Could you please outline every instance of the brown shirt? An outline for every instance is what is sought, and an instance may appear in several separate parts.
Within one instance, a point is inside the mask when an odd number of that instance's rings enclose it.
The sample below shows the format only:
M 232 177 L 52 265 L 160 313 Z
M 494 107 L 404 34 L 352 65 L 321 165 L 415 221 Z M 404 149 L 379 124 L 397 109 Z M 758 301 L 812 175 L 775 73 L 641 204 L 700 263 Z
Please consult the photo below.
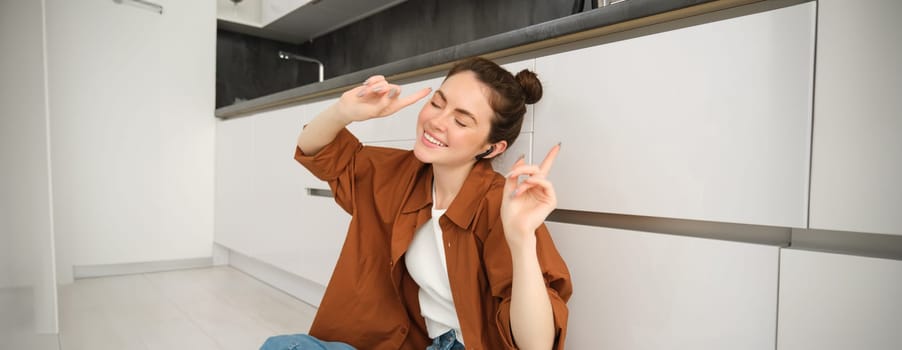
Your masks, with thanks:
M 432 195 L 432 166 L 419 161 L 412 152 L 388 148 L 364 146 L 344 128 L 334 140 L 313 157 L 307 156 L 297 147 L 295 158 L 316 176 L 329 183 L 338 204 L 352 216 L 345 243 L 309 334 L 324 340 L 346 342 L 359 349 L 425 349 L 430 343 L 419 307 L 418 287 L 408 274 L 403 257 L 417 229 L 431 217 Z M 465 345 L 468 350 L 514 349 L 510 325 L 510 307 L 512 276 L 512 262 L 500 219 L 500 210 L 504 178 L 492 170 L 490 160 L 478 161 L 439 223 L 442 229 L 450 286 Z M 543 224 L 537 231 L 537 253 L 553 309 L 556 332 L 555 349 L 563 349 L 568 315 L 566 303 L 572 292 L 569 271 L 556 249 L 546 228 Z

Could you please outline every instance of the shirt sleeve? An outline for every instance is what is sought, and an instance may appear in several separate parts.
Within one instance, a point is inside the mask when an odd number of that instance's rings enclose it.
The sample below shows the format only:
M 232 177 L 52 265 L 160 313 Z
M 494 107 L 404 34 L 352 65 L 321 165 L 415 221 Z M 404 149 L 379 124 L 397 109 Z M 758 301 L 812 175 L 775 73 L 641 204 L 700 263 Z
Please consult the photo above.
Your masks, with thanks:
M 553 313 L 555 332 L 555 339 L 553 349 L 559 350 L 564 349 L 569 311 L 567 306 L 567 302 L 572 294 L 572 286 L 569 271 L 564 261 L 559 254 L 544 223 L 536 230 L 537 244 L 537 257 L 541 267 Z M 508 348 L 515 349 L 510 324 L 510 318 L 512 275 L 512 263 L 509 249 L 499 220 L 486 239 L 484 253 L 487 274 L 493 295 L 498 302 L 496 317 L 496 326 Z
M 312 156 L 305 155 L 297 145 L 294 158 L 311 172 L 316 177 L 328 183 L 336 201 L 346 212 L 353 214 L 354 174 L 353 166 L 355 157 L 364 148 L 360 141 L 344 127 L 336 136 L 334 140 L 325 146 L 316 154 Z

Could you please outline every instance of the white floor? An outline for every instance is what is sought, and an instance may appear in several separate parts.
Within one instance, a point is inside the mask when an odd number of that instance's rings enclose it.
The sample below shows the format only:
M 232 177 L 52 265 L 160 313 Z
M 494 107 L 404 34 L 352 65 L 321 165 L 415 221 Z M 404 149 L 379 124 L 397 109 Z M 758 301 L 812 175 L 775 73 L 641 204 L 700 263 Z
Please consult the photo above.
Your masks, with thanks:
M 209 268 L 79 280 L 60 289 L 60 342 L 62 350 L 147 349 L 236 349 L 247 350 L 258 349 L 267 337 L 278 334 L 307 332 L 316 311 L 313 307 L 230 267 Z

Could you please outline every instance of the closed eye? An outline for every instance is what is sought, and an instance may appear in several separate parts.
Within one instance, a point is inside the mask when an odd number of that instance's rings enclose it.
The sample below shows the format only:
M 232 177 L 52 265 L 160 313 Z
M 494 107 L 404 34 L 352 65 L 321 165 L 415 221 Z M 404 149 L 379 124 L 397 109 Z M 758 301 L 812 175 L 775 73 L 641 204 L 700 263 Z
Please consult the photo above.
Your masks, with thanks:
M 466 125 L 459 120 L 455 118 L 455 122 L 458 126 L 462 127 L 466 127 L 468 125 Z

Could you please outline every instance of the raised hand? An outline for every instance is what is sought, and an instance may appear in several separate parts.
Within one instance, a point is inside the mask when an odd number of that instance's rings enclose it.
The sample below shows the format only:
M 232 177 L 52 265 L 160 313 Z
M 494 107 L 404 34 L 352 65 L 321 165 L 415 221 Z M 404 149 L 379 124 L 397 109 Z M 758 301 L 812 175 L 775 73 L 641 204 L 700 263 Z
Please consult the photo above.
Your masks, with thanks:
M 522 157 L 514 163 L 510 172 L 506 175 L 506 179 L 501 209 L 501 216 L 507 241 L 512 249 L 526 240 L 534 237 L 535 231 L 555 208 L 557 204 L 557 198 L 551 182 L 547 180 L 547 176 L 560 149 L 560 143 L 551 149 L 539 166 L 526 164 Z M 518 182 L 519 176 L 527 176 L 522 182 Z
M 368 120 L 368 119 L 388 116 L 428 95 L 432 89 L 425 88 L 409 96 L 399 98 L 401 90 L 400 86 L 389 83 L 381 74 L 368 78 L 363 84 L 344 93 L 340 98 L 336 105 L 338 113 L 348 122 Z

